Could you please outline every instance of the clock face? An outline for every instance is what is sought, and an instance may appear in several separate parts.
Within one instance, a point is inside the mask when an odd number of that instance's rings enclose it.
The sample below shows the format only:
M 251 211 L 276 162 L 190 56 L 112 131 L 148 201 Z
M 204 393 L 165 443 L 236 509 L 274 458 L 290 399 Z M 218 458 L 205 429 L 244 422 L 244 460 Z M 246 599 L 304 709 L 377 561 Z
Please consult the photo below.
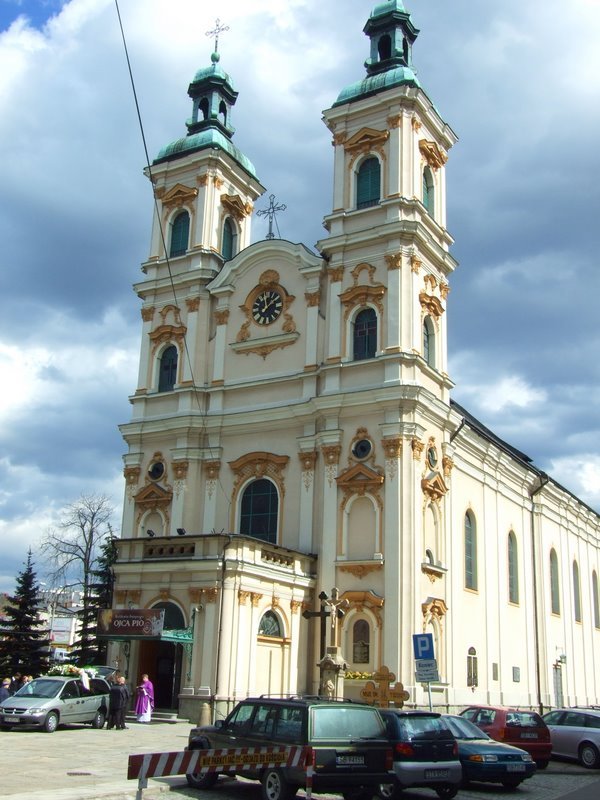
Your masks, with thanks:
M 281 314 L 283 306 L 283 301 L 279 292 L 273 289 L 266 289 L 260 292 L 254 301 L 252 307 L 252 315 L 255 322 L 262 325 L 268 325 L 275 321 Z

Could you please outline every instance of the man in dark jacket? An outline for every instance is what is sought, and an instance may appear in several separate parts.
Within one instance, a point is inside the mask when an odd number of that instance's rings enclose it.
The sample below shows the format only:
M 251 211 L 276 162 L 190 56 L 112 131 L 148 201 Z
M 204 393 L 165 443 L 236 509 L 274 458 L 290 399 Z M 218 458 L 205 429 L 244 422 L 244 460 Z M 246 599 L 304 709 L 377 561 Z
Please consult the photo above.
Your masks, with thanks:
M 117 729 L 125 729 L 125 715 L 129 704 L 130 694 L 128 687 L 126 685 L 124 676 L 120 676 L 115 684 L 111 685 L 109 699 L 109 711 L 107 729 L 111 729 L 114 727 Z
M 10 691 L 9 687 L 11 682 L 9 678 L 4 678 L 2 681 L 2 685 L 0 688 L 0 702 L 6 699 L 10 696 Z

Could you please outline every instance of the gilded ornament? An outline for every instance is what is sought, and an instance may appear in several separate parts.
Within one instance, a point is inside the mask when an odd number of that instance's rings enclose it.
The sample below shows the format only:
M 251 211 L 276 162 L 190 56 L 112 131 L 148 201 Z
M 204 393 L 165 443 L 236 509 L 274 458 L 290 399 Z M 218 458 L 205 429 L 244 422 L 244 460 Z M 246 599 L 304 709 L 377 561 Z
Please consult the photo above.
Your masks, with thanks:
M 424 443 L 414 436 L 411 441 L 411 446 L 413 454 L 413 459 L 419 461 L 425 446 Z
M 189 313 L 196 313 L 199 309 L 201 300 L 199 296 L 191 298 L 186 298 L 186 306 Z
M 305 300 L 308 307 L 318 307 L 320 300 L 320 291 L 310 292 L 305 293 Z
M 387 267 L 389 271 L 401 269 L 402 265 L 402 256 L 401 252 L 396 254 L 388 255 L 385 256 Z
M 215 321 L 217 325 L 226 325 L 228 321 L 230 314 L 229 309 L 223 309 L 214 311 Z
M 386 459 L 397 459 L 400 457 L 402 450 L 402 437 L 387 437 L 381 440 L 381 444 L 385 454 Z
M 387 121 L 389 128 L 394 129 L 401 127 L 402 116 L 401 114 L 392 115 L 388 117 Z
M 155 306 L 149 306 L 141 308 L 141 317 L 144 322 L 151 322 L 153 319 L 155 311 Z
M 341 282 L 343 280 L 344 270 L 344 266 L 338 267 L 332 267 L 327 270 L 329 278 L 331 283 Z
M 444 166 L 448 159 L 447 155 L 443 152 L 435 142 L 422 139 L 419 142 L 419 149 L 423 157 L 427 163 L 432 169 L 436 170 Z

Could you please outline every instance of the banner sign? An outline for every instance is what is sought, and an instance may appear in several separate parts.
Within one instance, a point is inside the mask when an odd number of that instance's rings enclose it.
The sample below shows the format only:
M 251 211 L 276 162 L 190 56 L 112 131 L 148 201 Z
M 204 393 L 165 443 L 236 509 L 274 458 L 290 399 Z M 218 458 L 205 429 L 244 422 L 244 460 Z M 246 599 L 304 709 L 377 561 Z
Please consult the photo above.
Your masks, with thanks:
M 163 629 L 165 610 L 161 609 L 104 609 L 98 613 L 98 636 L 111 639 L 159 639 Z

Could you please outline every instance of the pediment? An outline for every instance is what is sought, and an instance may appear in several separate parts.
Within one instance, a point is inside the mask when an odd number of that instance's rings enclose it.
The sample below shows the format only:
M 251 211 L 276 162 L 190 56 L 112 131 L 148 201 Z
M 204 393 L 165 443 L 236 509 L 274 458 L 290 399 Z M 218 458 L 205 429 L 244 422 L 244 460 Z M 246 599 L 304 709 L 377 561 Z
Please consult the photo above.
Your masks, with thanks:
M 172 500 L 173 494 L 172 490 L 163 487 L 157 484 L 152 483 L 147 485 L 138 492 L 134 499 L 137 504 L 145 508 L 155 508 L 164 506 L 170 504 Z
M 359 463 L 350 467 L 343 472 L 336 479 L 338 486 L 348 493 L 357 494 L 364 494 L 365 491 L 376 492 L 382 485 L 385 479 L 382 474 L 363 463 Z
M 161 199 L 163 206 L 175 207 L 185 205 L 193 201 L 198 196 L 198 189 L 194 188 L 188 187 L 180 183 L 178 183 L 164 194 Z
M 419 140 L 419 148 L 422 155 L 430 167 L 435 170 L 441 168 L 446 163 L 448 159 L 447 155 L 443 152 L 435 142 L 423 139 Z
M 233 217 L 239 221 L 252 213 L 253 207 L 251 203 L 244 203 L 238 195 L 228 195 L 226 194 L 221 196 L 221 203 L 224 207 Z
M 423 491 L 432 501 L 437 501 L 448 492 L 448 487 L 439 472 L 433 472 L 422 478 L 421 485 Z
M 389 131 L 381 131 L 367 127 L 364 127 L 345 142 L 344 147 L 347 152 L 364 151 L 368 151 L 384 144 L 389 137 Z

